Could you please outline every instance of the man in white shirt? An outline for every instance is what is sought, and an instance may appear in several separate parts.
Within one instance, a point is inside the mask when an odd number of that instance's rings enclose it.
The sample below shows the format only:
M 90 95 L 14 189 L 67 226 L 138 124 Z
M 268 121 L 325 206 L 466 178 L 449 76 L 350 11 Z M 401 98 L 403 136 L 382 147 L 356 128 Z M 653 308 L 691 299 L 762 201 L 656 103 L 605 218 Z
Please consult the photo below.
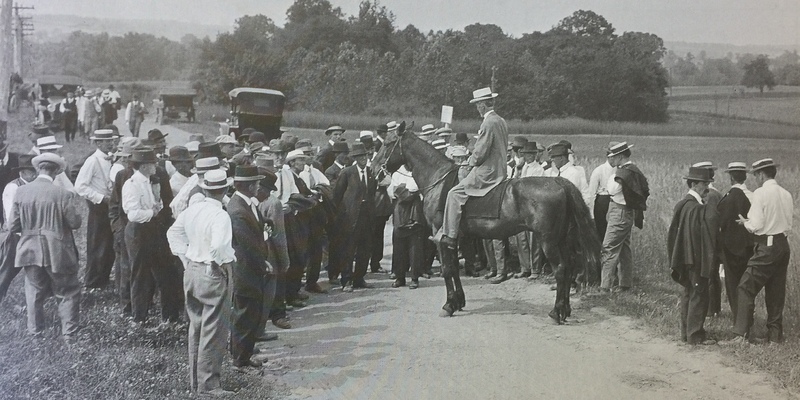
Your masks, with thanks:
M 182 188 L 192 176 L 191 170 L 194 164 L 194 160 L 191 156 L 187 148 L 183 146 L 174 146 L 169 149 L 169 160 L 177 171 L 170 177 L 170 186 L 174 195 L 177 196 Z
M 114 148 L 114 139 L 118 138 L 111 129 L 99 129 L 90 137 L 97 150 L 87 158 L 79 172 L 75 182 L 75 190 L 82 197 L 87 200 L 88 212 L 86 244 L 86 267 L 84 279 L 85 287 L 91 289 L 104 287 L 108 284 L 111 270 L 114 263 L 113 237 L 109 217 L 109 203 L 112 187 L 110 176 L 112 152 Z
M 135 94 L 132 101 L 128 103 L 126 110 L 125 117 L 126 125 L 127 123 L 133 137 L 138 137 L 139 135 L 141 125 L 147 112 L 144 103 L 139 100 L 139 96 Z
M 739 223 L 752 233 L 755 244 L 753 256 L 749 260 L 747 268 L 739 284 L 737 294 L 737 314 L 733 331 L 738 336 L 725 344 L 743 344 L 748 338 L 753 322 L 753 314 L 755 306 L 755 298 L 764 287 L 767 313 L 766 323 L 769 342 L 781 343 L 783 339 L 782 317 L 785 299 L 786 277 L 790 254 L 787 236 L 792 227 L 793 209 L 793 199 L 790 193 L 777 184 L 775 180 L 778 165 L 768 157 L 752 164 L 751 172 L 759 186 L 753 193 L 752 203 L 747 218 L 740 216 Z
M 233 263 L 236 259 L 232 243 L 232 227 L 231 218 L 222 206 L 222 200 L 233 181 L 222 169 L 206 173 L 199 185 L 204 190 L 204 200 L 188 207 L 168 230 L 167 235 L 171 251 L 180 258 L 185 267 L 183 286 L 186 299 L 186 311 L 189 316 L 188 340 L 191 390 L 199 394 L 222 396 L 234 393 L 221 388 L 220 375 L 229 331 L 226 326 L 229 293 L 228 285 Z
M 613 173 L 614 169 L 606 158 L 606 162 L 597 167 L 593 170 L 589 180 L 589 192 L 593 197 L 590 207 L 594 220 L 599 239 L 602 241 L 604 238 L 607 226 L 606 216 L 611 198 L 606 187 L 607 182 Z M 612 141 L 608 147 L 612 147 L 618 143 Z
M 560 143 L 550 145 L 549 152 L 550 158 L 553 165 L 549 170 L 549 176 L 556 177 L 560 176 L 568 180 L 576 186 L 581 193 L 585 203 L 589 206 L 592 198 L 589 189 L 585 174 L 572 163 L 569 159 L 569 150 L 566 145 Z

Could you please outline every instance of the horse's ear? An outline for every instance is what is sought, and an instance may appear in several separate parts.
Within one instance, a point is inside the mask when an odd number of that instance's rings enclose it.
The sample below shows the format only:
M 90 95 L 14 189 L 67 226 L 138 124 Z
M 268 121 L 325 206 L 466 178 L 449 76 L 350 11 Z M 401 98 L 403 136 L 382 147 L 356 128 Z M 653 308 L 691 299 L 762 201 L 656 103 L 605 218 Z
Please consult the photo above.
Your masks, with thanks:
M 404 121 L 402 121 L 399 126 L 397 130 L 397 132 L 398 136 L 402 136 L 404 134 L 406 126 L 406 122 Z

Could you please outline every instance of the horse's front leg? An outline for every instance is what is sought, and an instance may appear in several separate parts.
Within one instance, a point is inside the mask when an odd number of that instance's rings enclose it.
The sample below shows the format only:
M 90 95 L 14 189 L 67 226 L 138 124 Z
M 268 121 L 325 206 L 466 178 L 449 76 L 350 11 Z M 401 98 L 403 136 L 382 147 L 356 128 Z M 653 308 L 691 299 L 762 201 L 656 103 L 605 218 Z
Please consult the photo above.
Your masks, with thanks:
M 442 308 L 442 311 L 439 316 L 446 317 L 452 316 L 455 311 L 459 309 L 459 303 L 454 285 L 453 272 L 455 268 L 456 272 L 458 266 L 454 267 L 454 254 L 457 254 L 457 250 L 450 249 L 440 244 L 437 246 L 441 260 L 442 277 L 444 278 L 447 292 L 446 302 Z

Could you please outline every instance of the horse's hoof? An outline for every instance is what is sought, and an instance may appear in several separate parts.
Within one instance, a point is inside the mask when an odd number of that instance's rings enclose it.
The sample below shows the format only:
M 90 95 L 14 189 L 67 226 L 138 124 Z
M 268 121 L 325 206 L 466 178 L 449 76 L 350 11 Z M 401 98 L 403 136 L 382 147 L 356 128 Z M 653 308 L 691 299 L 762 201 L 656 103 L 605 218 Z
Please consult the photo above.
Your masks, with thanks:
M 551 319 L 552 319 L 558 324 L 560 325 L 563 324 L 562 320 L 558 314 L 555 310 L 553 310 L 548 314 Z
M 452 311 L 446 309 L 442 309 L 439 314 L 440 317 L 452 317 L 453 313 Z

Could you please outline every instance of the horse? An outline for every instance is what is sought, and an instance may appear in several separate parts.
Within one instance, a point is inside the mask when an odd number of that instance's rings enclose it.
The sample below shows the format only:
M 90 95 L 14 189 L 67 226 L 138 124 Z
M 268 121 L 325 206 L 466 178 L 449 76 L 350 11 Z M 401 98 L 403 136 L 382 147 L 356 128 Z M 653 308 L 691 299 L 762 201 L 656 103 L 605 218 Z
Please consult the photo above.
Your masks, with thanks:
M 590 283 L 598 280 L 595 266 L 599 264 L 600 243 L 589 210 L 577 188 L 569 181 L 560 177 L 529 177 L 509 180 L 492 190 L 504 190 L 501 201 L 490 203 L 486 198 L 470 198 L 461 219 L 460 235 L 485 239 L 503 239 L 524 231 L 530 231 L 554 270 L 557 286 L 554 309 L 547 315 L 559 324 L 563 324 L 571 314 L 570 299 L 570 287 L 580 271 L 587 271 Z M 396 133 L 389 135 L 372 162 L 376 176 L 393 173 L 402 165 L 409 167 L 423 197 L 424 216 L 435 233 L 442 226 L 444 201 L 449 191 L 457 182 L 458 166 L 426 142 L 405 131 L 405 122 L 401 122 Z M 447 292 L 446 301 L 440 313 L 441 317 L 450 317 L 466 305 L 465 294 L 460 280 L 457 250 L 437 243 Z M 490 207 L 499 208 L 495 218 L 477 217 L 469 215 L 470 202 L 478 202 L 471 208 Z

